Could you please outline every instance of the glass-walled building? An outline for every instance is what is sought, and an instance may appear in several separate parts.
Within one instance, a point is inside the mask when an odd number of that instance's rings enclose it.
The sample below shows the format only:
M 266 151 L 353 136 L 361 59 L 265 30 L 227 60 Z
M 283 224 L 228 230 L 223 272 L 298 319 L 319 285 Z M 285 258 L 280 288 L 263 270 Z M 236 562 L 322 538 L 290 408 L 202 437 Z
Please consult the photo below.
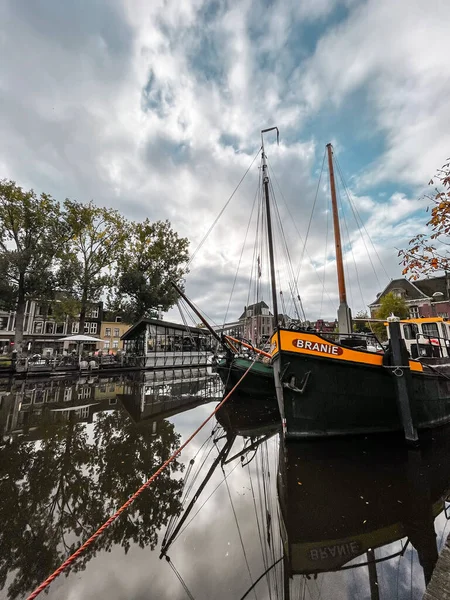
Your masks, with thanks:
M 142 319 L 122 336 L 125 352 L 128 357 L 145 358 L 145 368 L 158 368 L 170 366 L 207 364 L 209 358 L 212 354 L 217 343 L 207 329 L 203 328 L 187 326 L 155 319 Z

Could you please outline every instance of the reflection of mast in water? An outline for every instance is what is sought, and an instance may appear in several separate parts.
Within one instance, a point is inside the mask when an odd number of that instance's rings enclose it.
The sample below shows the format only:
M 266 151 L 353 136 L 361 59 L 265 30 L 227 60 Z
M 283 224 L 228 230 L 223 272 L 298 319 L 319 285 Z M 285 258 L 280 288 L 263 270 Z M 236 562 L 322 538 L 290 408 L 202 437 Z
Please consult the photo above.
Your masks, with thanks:
M 450 469 L 449 465 L 450 443 L 448 431 L 435 432 L 432 439 L 426 440 L 420 449 L 407 449 L 400 442 L 383 439 L 367 440 L 336 440 L 280 444 L 280 455 L 278 479 L 278 493 L 282 519 L 281 527 L 285 556 L 285 576 L 284 599 L 290 599 L 290 581 L 297 575 L 309 577 L 322 573 L 367 567 L 371 600 L 381 598 L 377 573 L 377 564 L 404 554 L 409 543 L 416 549 L 424 575 L 425 584 L 429 582 L 438 557 L 434 519 L 443 510 L 445 493 L 450 485 Z M 377 554 L 376 549 L 407 538 L 400 551 L 387 556 Z

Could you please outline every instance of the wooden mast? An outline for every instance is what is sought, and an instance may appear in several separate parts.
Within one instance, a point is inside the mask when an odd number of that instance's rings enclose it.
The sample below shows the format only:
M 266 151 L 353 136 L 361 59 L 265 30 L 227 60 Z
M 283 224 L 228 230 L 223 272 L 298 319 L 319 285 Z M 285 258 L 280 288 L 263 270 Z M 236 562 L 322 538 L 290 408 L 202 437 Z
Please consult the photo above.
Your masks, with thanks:
M 343 262 L 341 238 L 339 220 L 334 173 L 332 144 L 328 142 L 327 147 L 329 172 L 332 206 L 334 230 L 336 255 L 337 271 L 339 295 L 339 299 L 340 303 L 338 311 L 338 315 L 339 333 L 348 334 L 352 333 L 352 329 L 351 314 L 347 302 L 345 279 Z

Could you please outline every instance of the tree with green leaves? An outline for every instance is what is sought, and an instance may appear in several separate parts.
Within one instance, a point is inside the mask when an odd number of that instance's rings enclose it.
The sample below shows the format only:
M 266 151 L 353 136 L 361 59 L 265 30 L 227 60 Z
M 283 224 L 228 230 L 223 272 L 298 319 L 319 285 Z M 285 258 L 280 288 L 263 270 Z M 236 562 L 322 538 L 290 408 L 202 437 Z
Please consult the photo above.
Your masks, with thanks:
M 0 260 L 1 290 L 4 294 L 4 302 L 16 311 L 15 341 L 16 347 L 20 352 L 23 342 L 23 329 L 26 301 L 30 299 L 47 299 L 52 297 L 54 290 L 54 267 L 55 259 L 62 249 L 67 240 L 67 227 L 61 219 L 60 205 L 50 195 L 42 193 L 39 197 L 33 190 L 25 191 L 13 181 L 0 180 Z
M 129 228 L 129 224 L 118 211 L 106 208 L 97 207 L 92 201 L 86 204 L 67 199 L 64 203 L 65 212 L 64 219 L 66 226 L 70 232 L 70 239 L 58 272 L 59 289 L 79 301 L 79 333 L 83 335 L 86 317 L 89 307 L 99 300 L 105 288 L 111 286 L 115 267 L 125 251 Z
M 375 317 L 379 319 L 386 319 L 392 314 L 403 319 L 407 319 L 409 316 L 409 309 L 404 299 L 395 295 L 394 293 L 390 292 L 382 297 L 380 303 L 380 307 L 377 311 Z M 373 324 L 373 330 L 381 340 L 387 340 L 387 335 L 386 328 L 383 322 Z
M 356 315 L 354 319 L 358 320 L 354 322 L 353 327 L 354 332 L 360 332 L 362 333 L 370 331 L 370 328 L 368 322 L 365 322 L 361 320 L 364 319 L 368 319 L 369 315 L 367 311 L 365 310 L 360 310 Z
M 67 421 L 45 418 L 45 411 L 41 416 L 41 421 L 32 434 L 40 443 L 22 441 L 19 437 L 4 448 L 0 469 L 0 517 L 2 524 L 0 531 L 0 590 L 4 590 L 4 597 L 13 600 L 26 597 L 35 588 L 89 537 L 109 515 L 116 511 L 173 452 L 181 440 L 172 423 L 163 420 L 156 436 L 149 427 L 136 427 L 123 411 L 98 413 L 92 438 L 85 424 L 80 423 L 72 410 Z M 109 551 L 115 546 L 121 546 L 126 553 L 133 544 L 154 549 L 157 543 L 159 530 L 166 525 L 170 517 L 178 514 L 181 508 L 180 497 L 184 481 L 174 475 L 184 467 L 177 458 L 134 503 L 96 541 L 87 551 L 83 552 L 71 567 L 72 573 L 84 570 L 89 560 L 101 551 Z
M 172 229 L 169 221 L 162 221 L 152 222 L 147 218 L 144 222 L 137 222 L 132 224 L 126 250 L 118 261 L 119 267 L 119 275 L 116 287 L 111 301 L 114 308 L 122 313 L 124 320 L 133 323 L 143 317 L 149 316 L 160 304 L 165 311 L 174 305 L 177 299 L 177 294 L 170 282 L 180 283 L 183 276 L 187 271 L 184 265 L 188 258 L 188 239 L 179 237 L 177 233 Z

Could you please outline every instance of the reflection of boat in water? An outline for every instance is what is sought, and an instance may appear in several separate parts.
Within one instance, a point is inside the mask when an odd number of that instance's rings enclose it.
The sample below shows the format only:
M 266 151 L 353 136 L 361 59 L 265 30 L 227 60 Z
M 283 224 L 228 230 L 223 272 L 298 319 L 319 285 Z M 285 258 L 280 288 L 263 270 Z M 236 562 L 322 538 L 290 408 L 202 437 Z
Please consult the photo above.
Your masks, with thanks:
M 430 580 L 438 555 L 434 519 L 444 509 L 446 496 L 450 487 L 450 438 L 448 429 L 433 432 L 420 449 L 406 449 L 402 443 L 392 438 L 382 443 L 368 439 L 334 440 L 280 445 L 278 492 L 282 518 L 282 533 L 285 556 L 285 578 L 353 568 L 367 568 L 373 598 L 381 598 L 377 578 L 377 563 L 403 554 L 409 542 L 416 550 L 426 583 Z M 381 549 L 396 542 L 398 546 Z
M 281 422 L 273 401 L 234 395 L 217 413 L 217 425 L 211 434 L 210 445 L 202 446 L 203 452 L 184 485 L 186 494 L 182 502 L 183 512 L 173 518 L 161 547 L 161 557 L 168 555 L 169 550 L 220 486 L 237 467 L 243 466 L 236 475 L 240 489 L 252 490 L 237 512 L 231 505 L 234 516 L 245 515 L 247 520 L 257 518 L 259 534 L 253 529 L 253 536 L 260 541 L 265 564 L 241 598 L 250 597 L 255 586 L 267 585 L 270 590 L 275 580 L 285 582 L 272 597 L 294 600 L 300 586 L 321 574 L 320 588 L 337 584 L 344 586 L 341 595 L 322 597 L 363 598 L 393 598 L 391 571 L 400 569 L 400 581 L 410 578 L 409 563 L 417 555 L 424 577 L 414 576 L 414 586 L 422 588 L 429 581 L 438 557 L 435 519 L 445 509 L 450 487 L 450 428 L 439 429 L 422 436 L 420 449 L 408 449 L 402 440 L 392 435 L 382 438 L 357 438 L 285 443 L 281 434 Z M 350 589 L 356 578 L 363 590 L 353 594 Z M 210 446 L 216 446 L 209 461 L 202 462 Z M 328 574 L 341 572 L 338 581 Z M 213 479 L 216 470 L 222 473 Z
M 264 399 L 240 394 L 236 391 L 216 414 L 216 419 L 228 433 L 236 435 L 249 437 L 254 436 L 261 432 L 266 435 L 272 435 L 280 430 L 281 424 L 278 406 L 276 399 L 268 397 Z

